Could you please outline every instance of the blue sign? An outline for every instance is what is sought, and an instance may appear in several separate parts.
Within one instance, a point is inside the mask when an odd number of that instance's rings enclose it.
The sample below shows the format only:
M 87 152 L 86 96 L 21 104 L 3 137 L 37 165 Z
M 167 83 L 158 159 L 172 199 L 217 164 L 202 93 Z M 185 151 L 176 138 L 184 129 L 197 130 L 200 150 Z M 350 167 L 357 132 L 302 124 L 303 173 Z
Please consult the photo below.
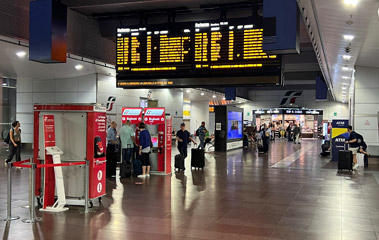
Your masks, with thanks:
M 338 161 L 338 152 L 345 149 L 345 142 L 349 135 L 347 128 L 349 124 L 349 120 L 333 120 L 332 123 L 331 140 L 332 138 L 332 160 L 334 161 Z

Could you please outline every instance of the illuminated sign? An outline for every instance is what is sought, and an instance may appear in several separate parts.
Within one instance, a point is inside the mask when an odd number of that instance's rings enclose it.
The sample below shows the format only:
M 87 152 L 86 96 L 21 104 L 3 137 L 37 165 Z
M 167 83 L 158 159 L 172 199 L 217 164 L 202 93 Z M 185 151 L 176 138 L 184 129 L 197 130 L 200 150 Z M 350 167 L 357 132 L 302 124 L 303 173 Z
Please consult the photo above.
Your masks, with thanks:
M 142 108 L 122 108 L 122 123 L 125 124 L 127 120 L 129 120 L 131 124 L 137 124 L 141 122 L 142 122 Z
M 257 110 L 253 111 L 253 114 L 259 115 L 268 114 L 293 114 L 310 115 L 323 115 L 323 111 L 321 110 L 313 110 L 309 109 L 305 110 L 299 109 L 259 109 L 261 110 Z
M 126 88 L 147 87 L 171 87 L 219 85 L 279 84 L 281 80 L 281 61 L 279 56 L 266 54 L 263 50 L 263 40 L 264 32 L 262 19 L 244 18 L 240 19 L 230 19 L 226 21 L 171 23 L 161 25 L 153 25 L 117 28 L 117 43 L 116 63 L 117 75 L 117 86 Z
M 158 124 L 164 124 L 165 122 L 165 108 L 145 108 L 144 119 L 145 124 L 155 125 Z

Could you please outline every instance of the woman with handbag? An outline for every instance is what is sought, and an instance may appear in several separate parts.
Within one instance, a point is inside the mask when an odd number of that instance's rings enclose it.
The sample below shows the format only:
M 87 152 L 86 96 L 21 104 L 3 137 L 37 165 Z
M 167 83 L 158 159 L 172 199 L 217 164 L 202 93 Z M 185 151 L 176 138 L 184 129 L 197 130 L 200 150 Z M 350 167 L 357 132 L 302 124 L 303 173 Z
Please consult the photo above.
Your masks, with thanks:
M 140 131 L 139 134 L 139 155 L 141 156 L 142 168 L 142 175 L 139 175 L 140 178 L 150 177 L 150 161 L 149 156 L 152 146 L 153 148 L 151 138 L 149 131 L 145 129 L 145 125 L 142 121 L 138 126 Z

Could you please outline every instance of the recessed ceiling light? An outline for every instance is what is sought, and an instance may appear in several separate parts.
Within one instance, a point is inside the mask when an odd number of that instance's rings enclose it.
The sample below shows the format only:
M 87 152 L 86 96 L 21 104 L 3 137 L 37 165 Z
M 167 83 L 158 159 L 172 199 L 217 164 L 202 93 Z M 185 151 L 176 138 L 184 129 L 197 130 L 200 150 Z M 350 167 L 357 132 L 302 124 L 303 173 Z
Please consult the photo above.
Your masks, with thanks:
M 20 51 L 16 53 L 17 56 L 21 58 L 25 57 L 26 56 L 26 52 L 24 51 Z
M 188 89 L 185 91 L 188 93 L 190 93 L 190 90 Z
M 214 95 L 211 97 L 216 98 L 216 95 Z
M 356 6 L 358 4 L 358 0 L 344 0 L 344 4 L 348 5 L 349 6 Z
M 342 70 L 345 71 L 349 71 L 352 70 L 348 67 L 342 67 Z
M 343 55 L 343 59 L 346 60 L 350 60 L 351 58 L 351 56 L 349 55 Z
M 202 91 L 201 96 L 204 96 L 204 93 Z
M 353 40 L 355 36 L 351 35 L 345 35 L 343 36 L 345 40 L 350 41 L 352 41 Z
M 350 77 L 346 76 L 342 76 L 343 79 L 350 79 Z
M 346 87 L 342 87 L 342 90 L 346 90 L 347 88 Z
M 76 70 L 80 70 L 84 67 L 83 66 L 79 64 L 75 66 Z

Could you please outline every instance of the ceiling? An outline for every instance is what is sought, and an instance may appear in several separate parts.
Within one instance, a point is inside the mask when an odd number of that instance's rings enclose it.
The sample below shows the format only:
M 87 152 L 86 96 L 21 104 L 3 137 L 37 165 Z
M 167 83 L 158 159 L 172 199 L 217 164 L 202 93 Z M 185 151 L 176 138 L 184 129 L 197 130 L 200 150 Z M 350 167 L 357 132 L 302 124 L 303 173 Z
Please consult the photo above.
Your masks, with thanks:
M 183 97 L 184 101 L 190 102 L 197 101 L 216 101 L 220 102 L 226 100 L 224 99 L 225 95 L 221 93 L 207 89 L 203 89 L 199 88 L 198 89 L 188 88 L 184 88 L 183 91 Z M 242 104 L 248 101 L 248 100 L 243 98 L 237 97 L 235 101 L 233 101 L 233 104 Z
M 85 61 L 90 61 L 89 59 L 82 61 L 80 57 L 79 60 L 72 59 L 77 56 L 70 56 L 73 58 L 68 58 L 66 63 L 45 64 L 31 61 L 28 58 L 28 47 L 4 41 L 4 39 L 0 39 L 0 56 L 0 76 L 18 79 L 53 79 L 77 77 L 97 73 L 115 76 L 115 70 L 111 68 L 105 67 L 91 63 Z M 23 57 L 19 57 L 15 54 L 19 52 L 24 52 L 27 54 Z M 74 67 L 78 65 L 82 65 L 82 69 L 78 70 Z
M 308 29 L 308 32 L 313 42 L 324 76 L 327 80 L 332 93 L 337 101 L 347 102 L 349 92 L 347 89 L 351 82 L 352 70 L 355 65 L 371 67 L 379 67 L 379 61 L 377 60 L 379 55 L 379 28 L 378 13 L 379 1 L 375 0 L 358 0 L 356 6 L 346 4 L 344 0 L 298 0 L 304 18 Z M 351 35 L 355 38 L 351 40 L 345 40 L 344 35 Z M 348 55 L 351 59 L 344 59 L 342 55 Z M 350 70 L 342 70 L 346 68 Z

